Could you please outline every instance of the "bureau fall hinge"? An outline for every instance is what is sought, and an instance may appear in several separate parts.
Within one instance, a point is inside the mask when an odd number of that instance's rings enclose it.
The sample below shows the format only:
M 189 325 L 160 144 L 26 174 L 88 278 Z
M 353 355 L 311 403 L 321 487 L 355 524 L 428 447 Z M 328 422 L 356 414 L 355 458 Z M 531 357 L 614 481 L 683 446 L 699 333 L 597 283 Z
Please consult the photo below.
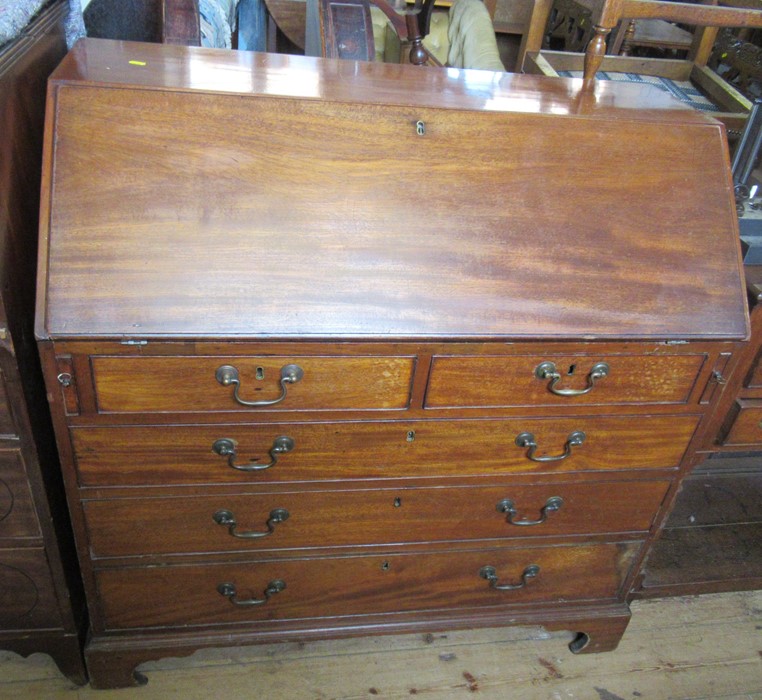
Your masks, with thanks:
M 119 343 L 123 345 L 134 346 L 143 346 L 148 344 L 148 340 L 124 340 Z
M 665 340 L 665 345 L 669 346 L 674 345 L 683 345 L 688 344 L 689 341 L 685 340 L 667 340 L 666 342 Z

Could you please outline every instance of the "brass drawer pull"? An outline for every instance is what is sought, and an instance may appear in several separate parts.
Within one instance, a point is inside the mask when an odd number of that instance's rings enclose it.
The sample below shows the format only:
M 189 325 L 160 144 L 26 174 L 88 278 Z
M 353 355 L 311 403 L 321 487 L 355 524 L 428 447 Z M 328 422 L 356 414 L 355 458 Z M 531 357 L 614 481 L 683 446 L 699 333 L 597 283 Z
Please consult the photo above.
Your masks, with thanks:
M 540 511 L 541 518 L 534 520 L 529 520 L 524 518 L 517 520 L 514 519 L 518 512 L 512 500 L 508 499 L 504 499 L 498 502 L 496 506 L 497 511 L 503 513 L 507 513 L 507 522 L 513 525 L 520 526 L 530 526 L 542 524 L 546 521 L 549 514 L 560 510 L 564 502 L 562 497 L 554 496 L 547 499 L 545 504 Z
M 271 461 L 265 464 L 261 463 L 251 462 L 241 465 L 235 463 L 237 455 L 237 445 L 234 440 L 227 438 L 221 438 L 215 441 L 212 446 L 212 450 L 217 454 L 221 456 L 227 456 L 229 466 L 240 471 L 259 471 L 271 468 L 276 465 L 279 455 L 285 454 L 293 450 L 295 446 L 295 442 L 293 438 L 286 436 L 279 436 L 274 441 L 269 453 Z
M 528 448 L 526 457 L 533 461 L 542 463 L 560 461 L 570 456 L 572 448 L 583 444 L 586 438 L 585 432 L 580 431 L 574 431 L 570 433 L 564 446 L 564 452 L 559 455 L 555 455 L 540 457 L 535 456 L 537 445 L 534 435 L 528 432 L 523 432 L 518 435 L 515 440 L 516 445 L 523 448 Z
M 237 590 L 235 584 L 228 582 L 221 583 L 216 587 L 219 594 L 229 599 L 232 604 L 239 606 L 254 606 L 266 604 L 271 596 L 276 594 L 286 589 L 286 583 L 282 580 L 273 580 L 268 583 L 264 593 L 264 598 L 260 599 L 255 599 L 239 600 L 237 597 Z
M 537 366 L 535 370 L 535 375 L 538 379 L 545 380 L 550 380 L 548 390 L 558 396 L 578 396 L 587 394 L 594 388 L 596 381 L 609 375 L 610 369 L 608 364 L 604 362 L 595 363 L 587 377 L 587 387 L 584 389 L 565 389 L 557 388 L 557 384 L 561 381 L 562 375 L 557 371 L 555 363 L 547 361 Z
M 237 522 L 232 511 L 223 509 L 214 513 L 213 520 L 218 524 L 227 527 L 229 534 L 235 537 L 247 539 L 253 539 L 265 537 L 271 535 L 274 531 L 276 525 L 285 521 L 289 518 L 290 514 L 286 509 L 280 508 L 270 511 L 269 518 L 266 523 L 267 530 L 260 532 L 254 531 L 236 532 Z
M 534 563 L 526 567 L 523 572 L 521 578 L 521 583 L 513 584 L 498 584 L 498 578 L 495 567 L 489 566 L 482 567 L 479 571 L 479 577 L 487 580 L 492 588 L 502 591 L 515 590 L 521 589 L 525 587 L 530 579 L 537 577 L 540 571 L 540 567 Z
M 236 402 L 244 406 L 251 407 L 271 406 L 281 402 L 287 397 L 287 385 L 299 382 L 304 377 L 304 372 L 302 368 L 295 364 L 291 364 L 282 367 L 280 380 L 281 390 L 281 395 L 275 399 L 258 401 L 248 401 L 241 398 L 239 394 L 240 386 L 240 376 L 237 368 L 229 365 L 220 366 L 216 371 L 215 376 L 216 380 L 223 386 L 234 386 L 233 396 Z

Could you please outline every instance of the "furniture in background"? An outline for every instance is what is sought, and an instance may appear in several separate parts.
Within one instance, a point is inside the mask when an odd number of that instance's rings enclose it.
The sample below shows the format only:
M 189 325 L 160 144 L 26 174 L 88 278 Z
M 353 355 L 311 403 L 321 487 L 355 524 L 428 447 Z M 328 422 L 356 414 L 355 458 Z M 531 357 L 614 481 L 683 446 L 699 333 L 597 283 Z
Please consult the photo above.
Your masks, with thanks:
M 377 55 L 377 44 L 385 47 L 389 40 L 386 35 L 387 31 L 400 47 L 392 61 L 398 64 L 403 53 L 413 65 L 429 64 L 442 65 L 423 45 L 423 39 L 429 30 L 431 15 L 434 9 L 434 0 L 425 0 L 408 9 L 405 4 L 400 13 L 384 0 L 319 0 L 319 10 L 321 45 L 321 55 L 325 57 L 368 61 L 375 60 Z M 379 26 L 383 32 L 376 41 L 374 37 L 374 26 Z M 381 21 L 374 22 L 371 18 L 371 9 Z M 401 50 L 403 44 L 410 48 L 405 51 Z
M 664 20 L 651 19 L 638 21 L 630 20 L 620 22 L 616 29 L 607 39 L 607 53 L 613 55 L 628 55 L 633 47 L 641 47 L 653 49 L 666 49 L 688 51 L 694 42 L 692 33 Z M 593 9 L 572 0 L 554 0 L 548 19 L 542 48 L 584 53 L 594 33 Z M 548 46 L 548 39 L 556 45 Z
M 711 68 L 720 75 L 723 81 L 732 85 L 749 99 L 752 100 L 762 95 L 762 46 L 751 42 L 729 30 L 725 30 L 719 33 L 708 64 Z
M 455 0 L 446 11 L 436 11 L 434 0 L 425 0 L 420 5 L 408 7 L 403 15 L 383 0 L 320 0 L 321 54 L 326 57 L 359 60 L 378 60 L 395 63 L 408 60 L 415 65 L 428 65 L 490 70 L 503 72 L 505 68 L 501 61 L 489 10 L 481 0 Z
M 66 51 L 64 23 L 69 4 L 61 1 L 50 4 L 12 41 L 0 48 L 0 647 L 27 656 L 38 651 L 50 654 L 66 676 L 79 685 L 87 681 L 82 651 L 86 626 L 85 608 L 50 417 L 33 332 L 38 217 L 46 80 Z
M 589 40 L 584 54 L 543 50 L 542 46 L 555 0 L 536 0 L 531 22 L 520 52 L 519 64 L 525 72 L 549 75 L 579 76 L 589 80 L 601 71 L 600 76 L 612 80 L 633 80 L 628 74 L 635 74 L 638 80 L 652 81 L 698 109 L 711 110 L 713 116 L 724 122 L 728 128 L 740 133 L 752 103 L 734 87 L 721 79 L 707 64 L 720 27 L 762 27 L 762 10 L 646 0 L 624 0 L 620 2 L 605 0 L 564 0 L 567 8 L 576 4 L 588 13 Z M 620 56 L 605 56 L 605 37 L 620 21 L 639 18 L 658 18 L 695 26 L 694 41 L 686 60 L 643 58 Z
M 201 23 L 198 0 L 163 0 L 162 5 L 162 32 L 161 39 L 163 43 L 178 44 L 183 44 L 191 46 L 202 46 Z M 225 45 L 224 38 L 221 43 Z
M 698 446 L 748 331 L 733 198 L 729 197 L 725 143 L 714 123 L 664 97 L 646 117 L 637 106 L 642 88 L 603 83 L 593 93 L 573 83 L 505 73 L 428 70 L 414 66 L 86 40 L 76 46 L 51 79 L 37 331 L 91 615 L 87 662 L 94 687 L 129 686 L 142 662 L 220 645 L 522 624 L 573 630 L 576 653 L 615 648 L 631 616 L 625 599 Z M 691 230 L 691 246 L 669 231 Z
M 301 0 L 265 0 L 270 18 L 271 37 L 268 42 L 269 47 L 277 46 L 277 33 L 283 33 L 292 45 L 306 51 L 308 42 L 305 33 L 305 27 L 310 21 L 311 10 L 315 13 L 315 47 L 312 55 L 326 55 L 321 51 L 324 44 L 320 30 L 319 3 Z M 399 37 L 393 26 L 396 20 L 391 17 L 391 22 L 383 12 L 371 1 L 370 6 L 372 27 L 374 34 L 375 60 L 389 62 L 399 62 L 399 57 L 406 53 L 405 48 L 401 47 Z M 450 0 L 434 0 L 429 17 L 430 25 L 421 29 L 420 34 L 428 37 L 425 43 L 427 50 L 441 63 L 446 63 L 449 44 L 448 37 L 449 15 L 448 10 L 454 3 Z M 397 0 L 387 3 L 402 15 L 413 9 L 413 1 Z M 491 20 L 495 16 L 496 6 L 495 0 L 486 0 L 483 4 L 487 9 Z M 360 21 L 356 14 L 359 10 L 347 8 L 346 12 L 354 24 Z M 336 11 L 340 12 L 338 3 L 330 3 Z M 407 37 L 408 31 L 406 25 L 403 29 L 403 35 Z
M 621 22 L 612 35 L 610 49 L 606 52 L 615 55 L 630 55 L 632 51 L 638 49 L 663 53 L 669 52 L 674 57 L 687 54 L 693 45 L 693 33 L 672 22 L 658 19 L 645 19 L 640 21 L 630 20 Z
M 134 41 L 145 41 L 160 42 L 162 37 L 162 0 L 91 0 L 82 13 L 87 36 L 94 38 L 104 38 Z
M 705 444 L 696 454 L 697 465 L 685 482 L 659 541 L 655 544 L 632 594 L 639 598 L 762 588 L 762 266 L 748 264 L 745 269 L 751 314 L 751 338 L 741 356 L 710 426 Z
M 257 17 L 251 10 L 252 3 L 262 7 L 260 0 L 128 0 L 91 0 L 84 12 L 84 20 L 88 37 L 134 41 L 161 42 L 218 48 L 231 48 L 238 43 L 236 12 L 241 9 L 245 14 L 246 30 L 242 39 L 245 48 L 265 48 L 249 46 L 246 41 L 250 36 L 250 25 Z
M 442 11 L 433 0 L 426 0 L 418 5 L 404 5 L 400 12 L 384 0 L 341 0 L 319 0 L 320 56 L 397 63 L 408 60 L 417 65 L 429 64 L 503 71 L 488 6 L 480 0 L 461 0 L 449 4 L 449 10 Z M 200 46 L 198 0 L 164 0 L 164 43 Z M 304 49 L 304 4 L 288 0 L 280 5 L 267 6 L 280 29 L 292 43 Z M 272 35 L 268 41 L 268 48 L 277 48 L 278 36 Z

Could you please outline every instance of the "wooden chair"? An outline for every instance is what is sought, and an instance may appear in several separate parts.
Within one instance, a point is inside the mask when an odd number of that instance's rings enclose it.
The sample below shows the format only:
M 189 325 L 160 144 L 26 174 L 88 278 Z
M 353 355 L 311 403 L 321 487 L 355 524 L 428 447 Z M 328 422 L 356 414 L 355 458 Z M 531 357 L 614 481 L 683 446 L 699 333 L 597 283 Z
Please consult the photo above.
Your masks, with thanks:
M 662 49 L 684 51 L 690 50 L 693 42 L 693 33 L 683 29 L 673 23 L 658 19 L 621 21 L 616 30 L 609 39 L 607 47 L 607 54 L 618 55 L 629 55 L 633 48 L 640 47 L 652 49 Z M 584 52 L 593 35 L 594 26 L 592 9 L 573 0 L 555 0 L 549 15 L 545 32 L 545 38 L 562 44 L 564 51 Z
M 328 57 L 391 62 L 409 62 L 415 65 L 450 66 L 505 71 L 500 59 L 489 5 L 476 0 L 458 0 L 450 5 L 449 10 L 435 12 L 435 0 L 417 0 L 412 6 L 402 2 L 401 12 L 384 0 L 319 0 L 322 47 L 322 55 Z
M 319 0 L 321 42 L 324 57 L 369 61 L 375 60 L 376 53 L 371 10 L 371 0 Z M 430 52 L 423 47 L 423 38 L 428 32 L 435 0 L 416 0 L 416 4 L 409 11 L 405 5 L 401 14 L 385 0 L 372 0 L 372 4 L 382 12 L 401 41 L 409 45 L 409 61 L 415 65 L 427 64 L 442 65 Z
M 693 33 L 681 27 L 674 23 L 658 19 L 649 19 L 645 20 L 630 20 L 620 23 L 610 41 L 608 53 L 615 55 L 629 55 L 636 49 L 681 52 L 685 54 L 690 51 L 693 41 Z
M 569 53 L 542 49 L 554 6 L 554 0 L 536 0 L 531 20 L 520 49 L 518 67 L 525 72 L 557 76 L 581 76 L 586 81 L 592 81 L 600 70 L 604 78 L 623 79 L 622 74 L 631 74 L 635 80 L 660 83 L 667 89 L 689 101 L 693 98 L 694 106 L 708 110 L 734 131 L 740 131 L 752 104 L 740 91 L 723 80 L 707 66 L 720 27 L 762 27 L 762 11 L 697 4 L 651 0 L 574 0 L 587 13 L 584 55 L 579 44 L 573 47 L 578 51 Z M 606 55 L 606 37 L 623 20 L 656 18 L 696 27 L 691 48 L 686 60 L 640 58 Z

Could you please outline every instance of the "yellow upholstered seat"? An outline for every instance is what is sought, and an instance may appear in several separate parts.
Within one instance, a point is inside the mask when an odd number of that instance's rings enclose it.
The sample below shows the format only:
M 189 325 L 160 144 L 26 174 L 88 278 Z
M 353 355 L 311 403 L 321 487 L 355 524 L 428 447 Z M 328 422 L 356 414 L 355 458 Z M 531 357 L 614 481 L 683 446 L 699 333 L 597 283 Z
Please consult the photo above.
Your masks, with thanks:
M 481 0 L 456 0 L 448 10 L 435 10 L 432 14 L 430 22 L 430 30 L 423 42 L 427 50 L 441 63 L 453 67 L 504 71 L 505 69 L 500 59 L 493 25 L 486 7 Z M 388 19 L 381 10 L 371 4 L 371 14 L 376 60 L 389 63 L 399 63 L 402 51 L 401 42 Z

